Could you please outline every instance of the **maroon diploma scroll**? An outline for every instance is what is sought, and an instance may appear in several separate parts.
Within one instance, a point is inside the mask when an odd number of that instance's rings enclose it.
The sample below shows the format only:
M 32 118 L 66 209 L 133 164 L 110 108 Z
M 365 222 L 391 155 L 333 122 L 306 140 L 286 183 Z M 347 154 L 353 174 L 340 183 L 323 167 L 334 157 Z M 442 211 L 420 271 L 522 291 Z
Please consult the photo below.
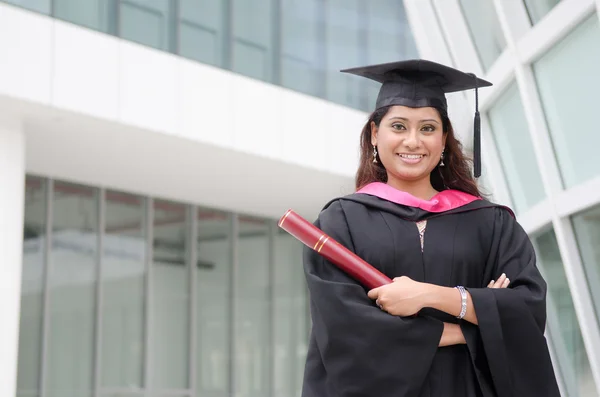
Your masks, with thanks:
M 279 222 L 279 226 L 304 244 L 317 252 L 367 288 L 372 289 L 392 282 L 392 280 L 388 277 L 336 241 L 312 224 L 290 209 L 281 218 Z

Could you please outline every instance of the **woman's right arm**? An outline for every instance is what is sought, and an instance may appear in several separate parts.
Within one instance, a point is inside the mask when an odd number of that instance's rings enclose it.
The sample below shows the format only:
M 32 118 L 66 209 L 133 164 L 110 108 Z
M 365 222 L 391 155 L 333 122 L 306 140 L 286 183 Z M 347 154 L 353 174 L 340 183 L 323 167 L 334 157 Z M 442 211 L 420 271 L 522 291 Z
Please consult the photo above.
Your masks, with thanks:
M 340 397 L 376 395 L 380 397 L 395 397 L 399 395 L 417 395 L 426 378 L 437 351 L 444 324 L 440 320 L 423 316 L 404 318 L 393 316 L 380 310 L 368 296 L 365 288 L 313 250 L 304 246 L 304 267 L 310 296 L 312 324 L 310 356 L 312 360 L 305 373 L 305 387 L 314 391 L 314 396 L 333 395 Z M 315 225 L 341 244 L 354 251 L 349 229 L 341 203 L 336 202 L 321 213 Z

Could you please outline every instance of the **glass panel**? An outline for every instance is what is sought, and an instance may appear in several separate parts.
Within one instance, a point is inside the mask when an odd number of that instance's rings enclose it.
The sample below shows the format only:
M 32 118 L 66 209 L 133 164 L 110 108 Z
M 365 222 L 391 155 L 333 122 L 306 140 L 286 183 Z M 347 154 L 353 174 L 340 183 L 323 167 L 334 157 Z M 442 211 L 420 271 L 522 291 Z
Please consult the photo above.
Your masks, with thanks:
M 377 1 L 365 1 L 364 4 L 367 8 L 367 13 L 364 19 L 368 25 L 366 33 L 367 41 L 366 51 L 367 59 L 365 64 L 374 64 L 392 62 L 404 59 L 410 59 L 419 57 L 403 3 L 396 0 L 381 0 Z M 367 110 L 372 112 L 381 84 L 365 79 L 363 84 L 367 87 Z
M 323 56 L 325 48 L 322 40 L 323 26 L 323 0 L 282 0 L 281 43 L 282 47 L 281 60 L 282 86 L 312 95 L 323 96 L 322 85 L 324 61 Z
M 196 283 L 197 289 L 196 301 L 197 305 L 197 333 L 196 370 L 197 392 L 199 396 L 224 397 L 229 397 L 229 358 L 231 327 L 230 315 L 231 311 L 230 301 L 231 291 L 230 285 L 231 269 L 231 225 L 229 215 L 220 212 L 199 208 L 197 214 L 198 224 L 197 241 L 196 245 L 197 255 Z
M 524 0 L 525 5 L 531 22 L 532 24 L 536 24 L 538 22 L 553 8 L 562 0 Z
M 145 271 L 146 245 L 144 226 L 144 198 L 118 192 L 106 191 L 105 232 L 103 241 L 102 264 L 102 285 L 103 293 L 102 316 L 102 387 L 142 387 L 144 348 Z
M 595 286 L 600 285 L 600 248 L 599 244 L 600 240 L 600 205 L 597 206 L 575 215 L 572 218 L 573 225 L 583 263 L 586 271 L 586 275 L 598 317 L 600 317 L 600 291 Z
M 186 243 L 188 238 L 187 207 L 181 204 L 158 200 L 154 201 L 154 226 L 151 311 L 152 371 L 150 382 L 154 389 L 184 389 L 188 387 L 189 369 L 189 307 L 190 301 L 188 255 Z
M 236 345 L 235 370 L 236 377 L 237 397 L 263 397 L 268 395 L 269 389 L 268 383 L 269 375 L 269 336 L 270 332 L 269 311 L 269 248 L 268 225 L 266 221 L 247 217 L 239 217 L 238 249 L 239 267 L 237 273 L 237 289 L 236 294 L 237 304 L 235 329 Z
M 488 70 L 506 47 L 506 42 L 493 4 L 493 0 L 459 0 L 468 27 L 471 33 L 471 37 L 477 50 L 481 62 L 484 69 Z
M 125 39 L 149 46 L 157 49 L 174 52 L 176 48 L 174 14 L 175 3 L 168 0 L 120 0 L 120 36 Z
M 327 99 L 340 104 L 357 108 L 361 108 L 361 85 L 365 79 L 345 73 L 340 73 L 339 70 L 365 64 L 364 54 L 360 53 L 366 48 L 361 42 L 361 26 L 363 25 L 358 0 L 331 0 L 326 2 L 326 44 L 327 52 L 326 56 L 327 64 Z
M 535 239 L 539 267 L 548 285 L 547 304 L 547 323 L 552 336 L 553 347 L 559 362 L 553 364 L 559 367 L 564 383 L 569 395 L 578 396 L 597 395 L 587 355 L 575 311 L 554 231 L 550 230 Z
M 256 0 L 252 1 L 242 0 L 231 0 L 233 8 L 233 49 L 232 70 L 253 78 L 271 82 L 273 73 L 272 69 L 273 61 L 273 39 L 274 29 L 273 22 L 274 0 Z
M 275 253 L 274 270 L 275 274 L 274 297 L 275 332 L 274 337 L 274 372 L 274 387 L 275 395 L 279 397 L 296 397 L 301 395 L 302 381 L 302 376 L 307 345 L 306 322 L 307 313 L 304 277 L 302 261 L 302 244 L 283 230 L 278 229 L 275 242 Z
M 44 254 L 46 243 L 46 181 L 40 178 L 27 176 L 26 181 L 24 217 L 24 231 L 22 277 L 19 340 L 17 388 L 17 397 L 33 397 L 39 395 L 39 386 L 43 316 L 43 312 L 45 261 Z
M 600 24 L 598 15 L 594 14 L 575 28 L 571 33 L 534 64 L 534 70 L 543 107 L 565 185 L 570 187 L 600 175 L 600 163 L 597 159 L 597 153 L 600 146 L 600 135 L 593 117 L 598 111 L 596 96 L 600 89 L 600 75 L 597 70 L 600 63 Z
M 52 205 L 53 213 L 51 257 L 50 256 L 49 325 L 48 354 L 46 363 L 47 373 L 47 397 L 83 397 L 92 395 L 95 312 L 98 213 L 97 190 L 89 187 L 65 183 L 56 181 L 54 187 L 54 195 Z
M 116 33 L 117 7 L 116 0 L 54 0 L 54 17 L 106 33 Z
M 493 133 L 516 210 L 521 213 L 543 200 L 545 194 L 540 174 L 533 151 L 533 146 L 519 93 L 516 84 L 512 83 L 496 102 L 490 110 L 488 115 Z
M 224 31 L 223 27 L 225 3 L 220 0 L 180 0 L 179 21 L 179 54 L 198 61 L 216 66 L 223 66 L 223 39 Z
M 44 14 L 49 15 L 51 12 L 51 0 L 2 0 L 3 2 L 16 5 L 24 8 Z

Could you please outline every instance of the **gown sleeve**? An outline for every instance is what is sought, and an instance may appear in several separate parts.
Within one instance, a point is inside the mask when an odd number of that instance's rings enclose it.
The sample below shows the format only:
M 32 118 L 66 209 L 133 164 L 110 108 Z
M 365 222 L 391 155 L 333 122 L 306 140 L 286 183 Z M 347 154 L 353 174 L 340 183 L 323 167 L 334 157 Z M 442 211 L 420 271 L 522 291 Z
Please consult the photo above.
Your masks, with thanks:
M 342 397 L 375 396 L 382 397 L 415 396 L 419 394 L 437 350 L 443 329 L 443 322 L 427 317 L 400 318 L 381 311 L 367 295 L 367 290 L 310 248 L 304 248 L 304 267 L 311 303 L 312 330 L 308 356 L 305 372 L 303 396 L 317 397 L 330 396 Z M 321 213 L 315 225 L 350 250 L 354 251 L 343 208 L 339 202 L 335 202 Z M 351 227 L 364 227 L 359 224 Z
M 560 396 L 544 332 L 546 320 L 546 284 L 536 266 L 536 254 L 526 233 L 511 215 L 505 209 L 496 209 L 493 234 L 491 247 L 485 271 L 486 280 L 497 279 L 504 272 L 511 281 L 507 289 L 491 289 L 483 286 L 479 288 L 467 288 L 471 295 L 478 322 L 478 326 L 465 322 L 461 326 L 477 373 L 484 378 L 491 378 L 498 397 L 526 396 L 533 397 L 539 396 L 549 397 Z M 487 388 L 484 380 L 481 385 L 483 390 Z

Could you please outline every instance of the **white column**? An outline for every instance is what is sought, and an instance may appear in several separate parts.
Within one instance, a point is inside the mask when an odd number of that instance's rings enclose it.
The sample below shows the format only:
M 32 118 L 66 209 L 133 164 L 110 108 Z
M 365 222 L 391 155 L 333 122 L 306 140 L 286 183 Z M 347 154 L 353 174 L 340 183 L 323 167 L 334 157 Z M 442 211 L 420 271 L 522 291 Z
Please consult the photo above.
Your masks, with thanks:
M 16 390 L 20 302 L 22 258 L 24 197 L 25 163 L 25 138 L 20 126 L 0 120 L 0 325 L 0 380 L 0 396 L 16 396 Z

